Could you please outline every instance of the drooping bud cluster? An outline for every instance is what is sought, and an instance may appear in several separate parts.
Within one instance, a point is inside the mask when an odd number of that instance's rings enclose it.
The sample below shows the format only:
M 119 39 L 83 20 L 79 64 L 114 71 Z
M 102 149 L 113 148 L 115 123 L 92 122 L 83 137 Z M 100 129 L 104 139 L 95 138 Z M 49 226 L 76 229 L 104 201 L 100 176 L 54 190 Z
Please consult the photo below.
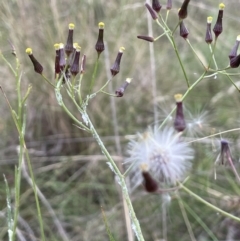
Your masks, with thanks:
M 81 76 L 79 82 L 81 81 L 84 74 L 86 70 L 86 55 L 84 54 L 81 60 L 81 48 L 79 44 L 73 41 L 74 27 L 76 26 L 71 22 L 68 27 L 68 34 L 66 44 L 65 46 L 63 43 L 58 43 L 54 44 L 55 54 L 55 58 L 54 75 L 56 81 L 61 80 L 62 85 L 63 84 L 71 80 L 73 76 L 73 83 L 77 82 L 75 78 L 80 71 Z M 97 41 L 95 45 L 95 48 L 98 54 L 98 58 L 95 64 L 95 72 L 97 69 L 100 54 L 105 50 L 103 37 L 104 35 L 104 26 L 105 26 L 103 22 L 99 22 L 98 26 L 99 28 L 99 32 Z M 114 63 L 110 70 L 113 77 L 119 73 L 120 69 L 120 65 L 123 52 L 126 48 L 121 47 L 118 53 Z M 32 49 L 27 47 L 26 51 L 33 64 L 35 72 L 36 72 L 42 75 L 43 69 L 42 65 L 35 58 L 32 53 Z M 118 97 L 122 97 L 127 87 L 131 83 L 131 78 L 127 78 L 123 85 L 118 88 L 113 96 Z M 92 90 L 94 83 L 95 73 L 90 85 Z M 45 76 L 43 76 L 46 81 L 51 85 L 55 87 Z M 156 1 L 155 4 L 156 5 L 158 1 Z M 81 86 L 81 84 L 78 85 Z

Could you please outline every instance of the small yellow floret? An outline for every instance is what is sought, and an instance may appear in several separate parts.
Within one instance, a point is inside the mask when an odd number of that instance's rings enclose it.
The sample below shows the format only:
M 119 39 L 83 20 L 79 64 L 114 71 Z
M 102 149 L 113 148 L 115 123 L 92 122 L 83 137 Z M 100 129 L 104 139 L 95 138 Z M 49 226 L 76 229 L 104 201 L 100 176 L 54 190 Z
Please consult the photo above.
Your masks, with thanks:
M 59 50 L 60 46 L 60 45 L 61 44 L 58 43 L 54 44 L 54 46 L 55 50 Z
M 207 23 L 212 23 L 213 17 L 209 16 L 208 18 L 207 16 Z
M 73 42 L 73 46 L 75 49 L 78 45 L 78 43 L 76 41 L 74 44 Z
M 132 80 L 132 78 L 128 78 L 127 77 L 126 82 L 130 84 Z
M 224 10 L 225 6 L 223 3 L 220 3 L 219 5 L 219 9 L 222 10 Z
M 119 52 L 122 52 L 126 49 L 124 47 L 120 47 Z
M 59 43 L 59 48 L 62 49 L 64 48 L 64 44 L 63 43 Z
M 74 29 L 75 25 L 72 23 L 69 24 L 69 29 L 72 30 Z
M 98 27 L 99 25 L 99 29 L 104 29 L 105 24 L 103 22 L 99 22 Z
M 30 55 L 32 54 L 32 49 L 31 48 L 27 48 L 26 51 L 27 54 Z
M 240 41 L 240 35 L 238 35 L 236 39 L 238 41 Z
M 143 172 L 148 172 L 149 171 L 149 167 L 146 163 L 142 163 L 141 165 L 140 163 L 140 170 Z
M 75 47 L 77 52 L 79 52 L 81 49 L 82 48 L 78 45 Z
M 182 94 L 175 94 L 174 97 L 177 103 L 178 102 L 182 102 Z

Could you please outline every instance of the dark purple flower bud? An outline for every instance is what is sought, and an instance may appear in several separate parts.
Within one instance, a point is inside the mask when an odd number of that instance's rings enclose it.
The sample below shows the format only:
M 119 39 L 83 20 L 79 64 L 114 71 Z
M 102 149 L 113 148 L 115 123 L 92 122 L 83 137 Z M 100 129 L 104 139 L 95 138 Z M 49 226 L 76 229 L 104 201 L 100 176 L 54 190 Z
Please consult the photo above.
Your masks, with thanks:
M 214 34 L 215 32 L 215 37 L 217 38 L 222 32 L 223 28 L 222 25 L 223 11 L 225 7 L 226 6 L 222 3 L 220 4 L 219 5 L 219 11 L 217 20 L 215 25 L 213 29 Z
M 66 61 L 64 51 L 64 45 L 65 44 L 61 43 L 59 45 L 59 62 L 60 70 L 64 70 L 66 63 Z
M 137 38 L 150 42 L 154 42 L 154 38 L 149 36 L 140 35 L 138 36 L 137 37 Z
M 103 50 L 104 52 L 105 47 L 104 46 L 103 35 L 104 37 L 104 24 L 105 23 L 101 22 L 98 24 L 99 28 L 99 33 L 97 43 L 96 42 L 95 48 L 98 53 L 98 58 L 99 56 L 100 55 Z
M 43 69 L 42 65 L 39 63 L 33 55 L 32 53 L 32 49 L 31 48 L 27 48 L 26 51 L 26 52 L 28 55 L 33 64 L 35 72 L 36 72 L 42 75 Z
M 190 1 L 191 0 L 184 0 L 184 1 L 178 13 L 179 18 L 181 19 L 185 19 L 187 16 L 188 12 L 187 11 L 188 5 Z
M 115 91 L 116 97 L 122 97 L 123 96 L 125 91 L 127 87 L 131 82 L 132 79 L 131 78 L 127 78 L 122 86 L 120 87 Z
M 240 41 L 240 35 L 238 35 L 236 39 L 235 45 L 234 46 L 231 51 L 229 55 L 229 59 L 231 60 L 233 58 L 237 56 L 237 53 Z
M 231 68 L 235 68 L 239 67 L 240 63 L 240 54 L 236 56 L 231 58 L 230 60 L 230 64 Z
M 148 168 L 146 164 L 142 164 L 140 168 L 141 168 L 142 172 L 142 175 L 144 182 L 143 184 L 147 192 L 151 192 L 149 193 L 156 192 L 158 189 L 158 185 L 157 181 L 153 178 L 149 172 Z
M 185 119 L 184 116 L 183 111 L 182 96 L 181 94 L 177 94 L 173 97 L 175 97 L 176 103 L 176 116 L 174 122 L 174 126 L 175 130 L 179 131 L 177 132 L 182 132 L 186 127 Z
M 86 65 L 86 55 L 83 55 L 81 65 L 81 74 L 84 74 L 85 73 Z
M 227 163 L 228 162 L 233 162 L 233 160 L 230 149 L 228 141 L 224 140 L 221 140 L 221 150 L 220 154 L 219 159 L 220 160 L 222 165 Z
M 167 0 L 166 10 L 167 9 L 168 10 L 172 9 L 172 0 Z
M 114 76 L 119 73 L 120 69 L 120 65 L 121 59 L 123 52 L 125 49 L 124 47 L 120 47 L 118 54 L 115 61 L 110 70 L 111 70 L 112 76 Z
M 183 20 L 181 21 L 179 27 L 180 25 L 180 36 L 184 38 L 185 40 L 188 36 L 189 32 L 184 23 Z
M 161 10 L 162 6 L 163 5 L 161 5 L 159 0 L 152 0 L 152 9 L 156 11 L 157 12 L 159 12 Z
M 76 47 L 76 48 L 74 56 L 74 59 L 70 69 L 71 74 L 74 76 L 76 76 L 79 72 L 79 65 L 80 53 L 81 47 L 79 45 L 74 47 Z
M 59 63 L 60 59 L 60 45 L 56 43 L 55 45 L 54 43 L 55 52 L 56 50 L 55 61 L 55 77 L 56 79 L 56 75 L 60 73 L 61 72 Z
M 72 23 L 69 24 L 69 29 L 67 41 L 65 48 L 65 52 L 68 57 L 73 51 L 73 34 L 74 26 L 76 26 Z
M 156 20 L 158 18 L 157 14 L 148 3 L 145 3 L 145 5 L 147 8 L 153 19 L 154 20 Z
M 207 26 L 205 39 L 206 43 L 211 44 L 212 40 L 213 40 L 212 35 L 211 28 L 212 18 L 210 15 L 207 19 Z

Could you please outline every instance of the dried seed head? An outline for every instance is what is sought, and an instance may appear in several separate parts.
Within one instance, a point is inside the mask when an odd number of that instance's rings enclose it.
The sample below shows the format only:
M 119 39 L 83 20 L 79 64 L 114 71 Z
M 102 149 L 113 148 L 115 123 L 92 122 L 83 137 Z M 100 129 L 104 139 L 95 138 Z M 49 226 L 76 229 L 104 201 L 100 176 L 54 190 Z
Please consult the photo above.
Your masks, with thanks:
M 185 130 L 186 126 L 185 120 L 183 112 L 182 96 L 181 94 L 177 94 L 173 97 L 175 97 L 176 103 L 176 116 L 174 122 L 174 126 L 175 130 L 178 130 L 176 131 L 181 132 Z
M 235 45 L 233 47 L 229 55 L 229 59 L 231 60 L 233 58 L 237 56 L 237 53 L 240 41 L 240 35 L 238 35 L 236 39 Z
M 116 97 L 122 97 L 123 96 L 125 91 L 127 87 L 131 82 L 132 79 L 131 78 L 127 78 L 122 86 L 115 91 Z
M 189 32 L 184 23 L 183 20 L 181 21 L 179 27 L 180 25 L 180 36 L 184 38 L 185 40 L 188 36 Z
M 157 12 L 159 12 L 161 10 L 162 6 L 163 5 L 161 5 L 159 0 L 152 0 L 152 9 L 156 11 Z
M 207 18 L 207 25 L 205 39 L 206 43 L 211 44 L 212 40 L 213 40 L 212 36 L 211 27 L 212 19 L 214 19 L 210 16 L 208 17 Z
M 120 47 L 118 54 L 115 61 L 110 70 L 111 70 L 112 76 L 114 76 L 119 73 L 120 69 L 120 64 L 123 52 L 125 49 L 124 47 Z
M 154 179 L 158 181 L 165 181 L 171 184 L 174 184 L 178 181 L 180 181 L 186 177 L 186 173 L 190 170 L 191 166 L 191 161 L 193 158 L 193 150 L 188 143 L 179 137 L 179 133 L 176 133 L 173 128 L 166 127 L 160 131 L 158 127 L 154 128 L 149 128 L 146 132 L 142 133 L 138 133 L 138 138 L 129 142 L 128 148 L 129 158 L 125 159 L 127 164 L 132 167 L 130 173 L 130 180 L 133 189 L 142 184 L 144 180 L 142 173 L 138 168 L 143 164 L 147 164 L 148 169 Z
M 184 0 L 184 1 L 178 13 L 179 18 L 181 19 L 185 19 L 187 16 L 188 12 L 187 11 L 188 5 L 190 1 L 191 0 Z
M 103 50 L 104 52 L 105 47 L 104 46 L 103 35 L 104 37 L 104 26 L 105 26 L 103 22 L 101 22 L 98 24 L 99 28 L 99 33 L 97 42 L 95 46 L 96 51 L 98 52 L 98 56 L 100 55 Z
M 147 8 L 153 19 L 154 20 L 158 19 L 157 13 L 155 12 L 151 6 L 147 3 L 145 3 L 145 5 Z
M 43 70 L 43 67 L 42 66 L 36 59 L 33 55 L 32 50 L 31 48 L 27 48 L 26 51 L 26 52 L 28 55 L 33 64 L 35 72 L 40 73 L 38 74 L 42 74 Z
M 154 42 L 154 38 L 149 36 L 139 35 L 138 34 L 137 38 L 150 42 Z
M 73 31 L 75 26 L 72 22 L 71 24 L 70 22 L 69 27 L 67 42 L 65 48 L 65 52 L 68 57 L 73 51 Z
M 223 11 L 225 7 L 226 6 L 222 3 L 220 4 L 219 5 L 219 10 L 217 20 L 215 25 L 213 29 L 213 31 L 215 34 L 216 39 L 222 32 L 223 30 L 222 24 L 223 12 Z

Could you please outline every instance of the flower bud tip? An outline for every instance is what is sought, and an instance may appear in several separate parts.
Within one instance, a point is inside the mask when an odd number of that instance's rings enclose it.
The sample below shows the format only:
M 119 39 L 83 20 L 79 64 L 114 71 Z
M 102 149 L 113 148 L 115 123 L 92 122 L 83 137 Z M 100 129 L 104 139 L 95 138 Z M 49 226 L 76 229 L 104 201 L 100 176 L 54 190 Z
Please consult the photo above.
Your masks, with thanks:
M 212 23 L 213 17 L 209 16 L 208 18 L 207 16 L 207 23 L 210 23 L 208 24 Z
M 32 49 L 31 48 L 27 48 L 26 51 L 27 54 L 30 55 L 32 54 Z
M 72 23 L 69 24 L 69 29 L 72 30 L 74 29 L 75 25 Z
M 99 22 L 98 27 L 99 25 L 99 29 L 104 29 L 105 24 L 103 22 Z

